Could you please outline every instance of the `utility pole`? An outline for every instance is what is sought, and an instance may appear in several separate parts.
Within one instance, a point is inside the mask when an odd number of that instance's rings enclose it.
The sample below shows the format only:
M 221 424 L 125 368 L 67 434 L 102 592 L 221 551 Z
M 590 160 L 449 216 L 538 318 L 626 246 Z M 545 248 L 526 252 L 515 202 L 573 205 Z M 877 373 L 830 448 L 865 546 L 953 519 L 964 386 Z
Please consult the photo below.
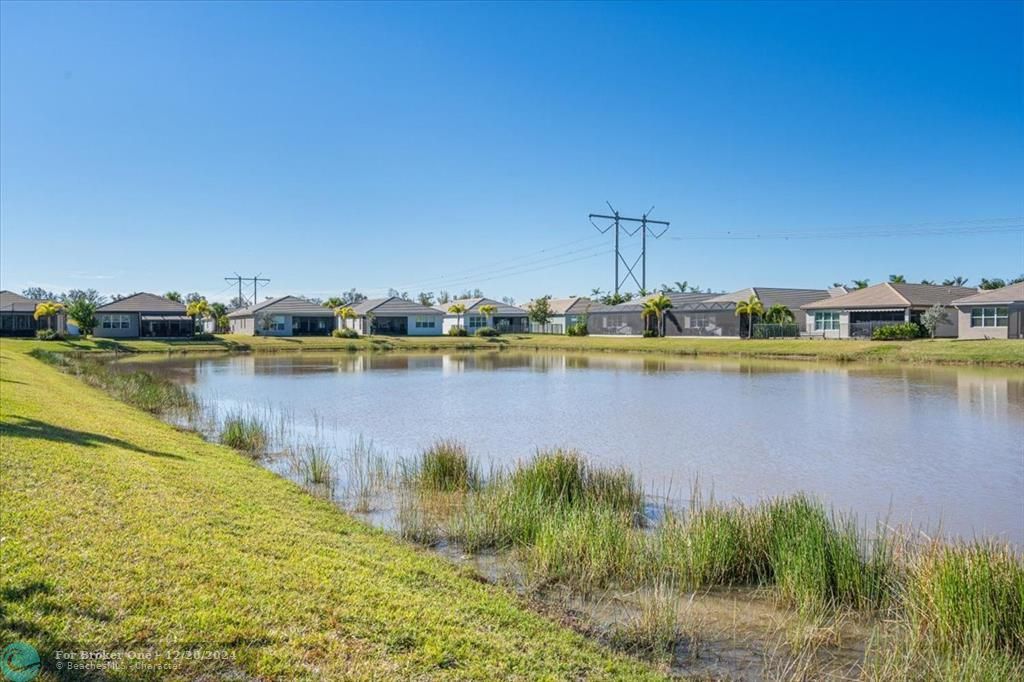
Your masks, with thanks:
M 652 237 L 658 239 L 669 229 L 669 222 L 648 218 L 653 210 L 653 206 L 639 218 L 621 216 L 616 209 L 607 202 L 612 215 L 590 213 L 588 217 L 593 225 L 602 235 L 614 227 L 615 231 L 615 252 L 614 259 L 615 279 L 614 294 L 618 294 L 621 287 L 628 279 L 632 279 L 641 290 L 646 291 L 646 264 L 647 236 L 649 231 Z M 625 232 L 627 236 L 633 236 L 639 231 L 641 235 L 641 253 L 632 264 L 628 263 L 622 255 L 620 249 L 620 230 Z M 609 220 L 613 223 L 602 228 L 595 223 L 594 219 Z M 621 226 L 623 222 L 640 224 L 632 231 Z M 634 271 L 638 263 L 641 265 L 641 279 L 638 280 Z M 619 269 L 620 261 L 625 267 L 626 273 L 620 280 Z M 654 232 L 651 225 L 664 226 L 659 232 Z
M 232 283 L 237 282 L 238 288 L 238 300 L 240 304 L 244 306 L 247 302 L 243 295 L 243 291 L 242 287 L 243 283 L 252 282 L 253 292 L 252 304 L 256 303 L 258 285 L 268 283 L 272 280 L 268 278 L 262 278 L 260 273 L 253 277 L 242 277 L 236 272 L 233 277 L 224 277 L 225 281 Z

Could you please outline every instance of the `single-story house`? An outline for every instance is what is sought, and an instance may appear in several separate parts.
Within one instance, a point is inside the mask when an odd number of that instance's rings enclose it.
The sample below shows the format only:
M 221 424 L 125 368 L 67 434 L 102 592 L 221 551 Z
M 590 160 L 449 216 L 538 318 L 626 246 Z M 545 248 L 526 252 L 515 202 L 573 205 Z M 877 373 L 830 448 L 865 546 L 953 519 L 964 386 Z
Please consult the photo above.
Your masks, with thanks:
M 46 329 L 52 329 L 62 334 L 67 333 L 67 322 L 66 313 L 62 310 L 56 315 L 51 318 L 41 318 L 37 321 L 34 317 L 34 313 L 38 305 L 47 301 L 31 299 L 3 289 L 0 293 L 0 335 L 7 336 L 35 336 L 37 330 Z
M 503 333 L 524 333 L 529 331 L 529 323 L 527 311 L 519 307 L 491 299 L 479 297 L 453 300 L 446 303 L 434 305 L 434 309 L 444 314 L 443 332 L 447 334 L 453 328 L 459 326 L 461 317 L 461 324 L 466 330 L 468 334 L 473 334 L 478 329 L 489 326 Z M 466 312 L 458 314 L 448 312 L 451 307 L 457 304 L 464 306 Z M 479 308 L 487 305 L 495 306 L 495 312 L 489 315 L 482 313 Z
M 92 336 L 106 338 L 172 338 L 193 336 L 195 329 L 195 320 L 186 314 L 186 306 L 182 303 L 152 294 L 143 292 L 134 294 L 96 308 L 96 324 Z
M 641 336 L 645 329 L 654 327 L 654 320 L 645 320 L 642 315 L 643 305 L 649 296 L 614 305 L 595 303 L 591 305 L 588 314 L 588 333 L 595 335 L 608 335 Z M 712 293 L 680 293 L 670 292 L 665 294 L 672 302 L 673 306 L 666 314 L 666 322 L 665 326 L 667 335 L 680 335 L 683 327 L 678 318 L 685 309 L 695 310 L 697 306 L 716 295 Z
M 962 339 L 982 339 L 986 338 L 1007 339 L 1024 339 L 1024 281 L 998 289 L 982 291 L 966 297 L 954 300 L 952 305 L 957 309 L 958 321 L 958 337 Z
M 542 325 L 528 320 L 529 332 L 534 333 L 565 334 L 568 329 L 587 316 L 589 309 L 596 304 L 589 297 L 569 297 L 565 298 L 552 298 L 547 301 L 552 314 L 547 323 Z M 528 311 L 532 301 L 521 307 Z
M 761 302 L 765 310 L 777 304 L 788 307 L 793 313 L 799 332 L 805 332 L 800 306 L 806 303 L 830 297 L 829 291 L 824 289 L 801 289 L 758 287 L 751 287 L 728 293 L 687 293 L 669 292 L 665 294 L 672 302 L 672 307 L 665 311 L 664 332 L 666 336 L 743 337 L 749 335 L 749 319 L 736 315 L 736 304 L 753 296 Z M 643 305 L 650 296 L 614 306 L 593 306 L 588 319 L 588 330 L 593 334 L 641 335 L 646 329 L 653 329 L 656 322 L 653 318 L 644 319 L 642 315 Z
M 910 322 L 920 322 L 921 314 L 934 305 L 940 305 L 948 309 L 950 319 L 949 323 L 940 325 L 936 331 L 936 337 L 956 337 L 958 327 L 956 310 L 952 307 L 953 301 L 978 293 L 976 289 L 963 287 L 925 284 L 881 283 L 834 297 L 809 303 L 800 307 L 805 313 L 808 333 L 829 338 L 870 338 L 874 329 L 881 326 Z
M 343 325 L 365 335 L 370 334 L 422 336 L 441 335 L 444 316 L 440 311 L 410 300 L 394 296 L 386 298 L 369 299 L 351 306 L 356 314 L 355 318 L 345 320 Z
M 237 334 L 259 336 L 323 336 L 330 335 L 337 325 L 334 310 L 295 296 L 287 295 L 235 310 L 227 314 L 231 334 Z

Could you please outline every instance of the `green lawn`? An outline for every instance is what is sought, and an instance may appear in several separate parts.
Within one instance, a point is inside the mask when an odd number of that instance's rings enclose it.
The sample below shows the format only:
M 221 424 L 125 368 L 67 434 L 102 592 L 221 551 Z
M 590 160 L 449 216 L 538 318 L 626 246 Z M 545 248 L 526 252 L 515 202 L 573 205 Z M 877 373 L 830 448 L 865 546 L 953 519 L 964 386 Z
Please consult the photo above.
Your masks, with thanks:
M 354 339 L 340 339 L 329 337 L 256 337 L 233 335 L 217 335 L 210 340 L 182 341 L 154 340 L 134 340 L 120 341 L 88 339 L 59 342 L 44 342 L 33 340 L 3 339 L 12 348 L 44 347 L 53 350 L 101 350 L 130 352 L 301 351 L 326 351 L 395 350 L 418 351 L 493 349 L 509 348 L 578 351 L 611 351 L 661 353 L 679 355 L 721 355 L 808 360 L 997 365 L 1024 366 L 1024 340 L 959 341 L 946 339 L 893 342 L 797 339 L 793 340 L 744 340 L 670 337 L 659 339 L 510 334 L 492 339 L 465 337 L 378 337 Z
M 642 679 L 656 677 L 646 666 L 610 652 L 524 607 L 512 593 L 479 581 L 445 561 L 366 526 L 230 450 L 185 433 L 90 388 L 21 352 L 37 344 L 3 341 L 0 356 L 0 644 L 23 640 L 37 647 L 44 660 L 43 680 L 76 677 L 53 671 L 56 650 L 225 648 L 233 659 L 224 663 L 185 662 L 179 669 L 150 676 L 194 680 L 204 671 L 237 679 Z M 162 342 L 132 342 L 138 350 L 155 350 Z M 139 672 L 108 675 L 114 679 L 140 679 Z

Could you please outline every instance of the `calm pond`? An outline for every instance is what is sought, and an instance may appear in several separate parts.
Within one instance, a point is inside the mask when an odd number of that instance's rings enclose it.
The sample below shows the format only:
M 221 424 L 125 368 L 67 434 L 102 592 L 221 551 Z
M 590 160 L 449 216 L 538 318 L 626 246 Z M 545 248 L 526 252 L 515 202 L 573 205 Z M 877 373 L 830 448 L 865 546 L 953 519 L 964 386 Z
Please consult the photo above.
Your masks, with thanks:
M 638 473 L 651 493 L 685 501 L 694 480 L 720 500 L 753 500 L 800 490 L 815 494 L 838 511 L 854 511 L 866 522 L 883 519 L 956 536 L 992 535 L 1024 545 L 1024 372 L 1017 369 L 858 366 L 727 359 L 663 359 L 635 355 L 493 352 L 429 354 L 234 355 L 133 362 L 187 385 L 207 403 L 222 411 L 263 406 L 288 414 L 297 429 L 318 430 L 341 448 L 361 436 L 395 457 L 413 455 L 439 437 L 461 439 L 483 463 L 505 464 L 529 457 L 538 447 L 575 447 L 600 463 L 626 466 Z

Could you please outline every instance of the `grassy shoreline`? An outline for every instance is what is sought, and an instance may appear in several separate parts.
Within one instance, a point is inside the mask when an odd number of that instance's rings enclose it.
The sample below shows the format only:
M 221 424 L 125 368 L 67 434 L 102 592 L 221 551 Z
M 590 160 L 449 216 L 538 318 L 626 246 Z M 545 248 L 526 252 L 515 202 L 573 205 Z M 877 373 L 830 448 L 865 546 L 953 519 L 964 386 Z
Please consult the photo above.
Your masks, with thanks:
M 255 337 L 235 335 L 218 335 L 206 340 L 140 340 L 76 339 L 59 342 L 6 338 L 2 342 L 12 349 L 26 351 L 36 347 L 57 351 L 129 353 L 170 353 L 253 352 L 394 351 L 417 352 L 497 350 L 508 349 L 533 350 L 646 353 L 673 356 L 723 356 L 810 361 L 999 366 L 1024 367 L 1024 340 L 954 340 L 946 339 L 887 342 L 850 340 L 754 340 L 677 338 L 652 339 L 609 337 L 575 337 L 551 335 L 510 334 L 495 338 L 453 337 L 367 337 L 356 339 L 342 339 L 330 337 Z
M 608 651 L 526 608 L 509 592 L 481 582 L 438 557 L 406 545 L 359 522 L 230 449 L 176 429 L 6 345 L 0 351 L 0 470 L 4 471 L 0 499 L 0 639 L 30 642 L 45 661 L 41 679 L 74 679 L 75 674 L 55 671 L 52 662 L 56 650 L 104 649 L 133 651 L 201 648 L 227 651 L 227 661 L 180 661 L 174 672 L 107 672 L 106 679 L 194 679 L 204 673 L 250 679 L 338 679 L 427 678 L 472 679 L 655 679 L 658 675 L 644 664 Z

